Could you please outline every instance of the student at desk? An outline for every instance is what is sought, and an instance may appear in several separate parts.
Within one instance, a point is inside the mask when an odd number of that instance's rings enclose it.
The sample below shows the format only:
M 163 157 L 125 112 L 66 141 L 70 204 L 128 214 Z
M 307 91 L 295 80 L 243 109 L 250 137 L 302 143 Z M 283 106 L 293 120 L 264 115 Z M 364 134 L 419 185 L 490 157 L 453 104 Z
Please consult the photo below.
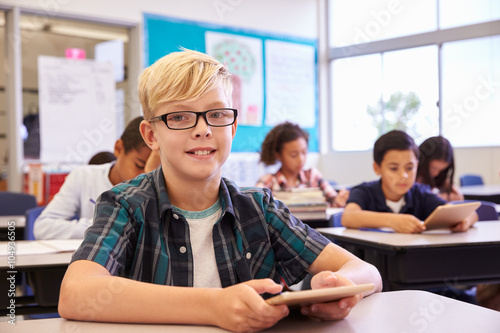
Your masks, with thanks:
M 85 230 L 92 224 L 96 200 L 101 193 L 121 182 L 132 178 L 144 172 L 145 165 L 150 155 L 151 151 L 142 138 L 138 127 L 144 117 L 137 117 L 128 124 L 121 137 L 115 144 L 114 153 L 117 158 L 115 162 L 96 165 L 87 165 L 76 168 L 67 177 L 61 188 L 34 223 L 33 233 L 36 239 L 74 239 L 83 238 Z
M 419 154 L 419 148 L 410 136 L 403 131 L 393 130 L 383 135 L 375 142 L 373 152 L 374 160 L 373 167 L 376 174 L 380 176 L 380 180 L 361 184 L 352 189 L 342 217 L 342 223 L 345 227 L 356 228 L 379 228 L 386 227 L 402 233 L 418 233 L 424 231 L 425 227 L 421 221 L 425 220 L 437 206 L 445 204 L 447 202 L 431 192 L 429 186 L 415 183 Z M 463 221 L 452 227 L 452 231 L 464 231 L 470 228 L 479 218 L 475 212 Z
M 153 172 L 141 175 L 102 194 L 96 206 L 95 223 L 87 230 L 84 241 L 73 257 L 61 286 L 59 312 L 63 318 L 110 322 L 167 323 L 212 325 L 235 331 L 258 331 L 272 326 L 290 312 L 285 305 L 270 305 L 261 297 L 262 293 L 278 293 L 283 289 L 279 282 L 283 279 L 290 285 L 299 282 L 308 272 L 315 273 L 312 283 L 313 289 L 374 282 L 377 291 L 381 289 L 380 275 L 376 269 L 329 241 L 315 230 L 288 214 L 283 204 L 273 200 L 270 190 L 257 188 L 240 189 L 230 180 L 221 177 L 222 167 L 229 155 L 237 126 L 237 110 L 232 108 L 232 87 L 230 74 L 226 67 L 213 58 L 202 53 L 185 50 L 168 54 L 143 71 L 139 81 L 139 96 L 146 120 L 141 123 L 141 132 L 150 149 L 159 152 L 161 166 Z M 338 301 L 302 307 L 302 313 L 319 319 L 332 320 L 344 318 L 363 296 L 358 294 Z
M 269 166 L 281 161 L 281 168 L 274 174 L 268 174 L 261 177 L 255 186 L 271 189 L 273 191 L 281 191 L 294 188 L 318 187 L 322 190 L 326 200 L 332 207 L 344 207 L 349 194 L 348 190 L 342 190 L 337 192 L 321 174 L 317 169 L 313 168 L 305 170 L 304 169 L 308 152 L 308 146 L 309 134 L 297 125 L 289 122 L 285 122 L 272 128 L 265 138 L 262 144 L 260 156 L 260 161 Z
M 445 138 L 441 136 L 435 136 L 427 139 L 419 146 L 420 154 L 416 181 L 430 186 L 433 192 L 437 194 L 446 201 L 463 200 L 464 196 L 460 191 L 453 183 L 455 167 L 453 149 L 449 141 Z

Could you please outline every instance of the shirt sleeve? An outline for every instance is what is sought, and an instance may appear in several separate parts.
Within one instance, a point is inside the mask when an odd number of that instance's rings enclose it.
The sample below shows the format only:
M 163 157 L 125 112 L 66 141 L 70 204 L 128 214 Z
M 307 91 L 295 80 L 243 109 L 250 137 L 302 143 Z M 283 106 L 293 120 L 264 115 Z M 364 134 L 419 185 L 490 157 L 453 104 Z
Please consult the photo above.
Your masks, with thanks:
M 292 215 L 283 203 L 279 201 L 274 201 L 271 196 L 269 205 L 267 206 L 266 219 L 268 222 L 273 250 L 276 256 L 277 269 L 288 285 L 292 285 L 303 279 L 307 272 L 308 267 L 314 262 L 324 248 L 330 241 L 320 233 Z
M 369 206 L 370 193 L 366 185 L 365 184 L 361 184 L 352 188 L 350 192 L 349 197 L 346 204 L 352 203 L 356 203 L 360 206 L 362 210 L 368 210 Z
M 103 266 L 113 275 L 125 276 L 128 258 L 131 252 L 132 254 L 133 242 L 137 239 L 134 227 L 135 223 L 133 218 L 124 204 L 120 202 L 115 193 L 111 190 L 102 193 L 96 204 L 96 210 L 94 224 L 88 228 L 83 241 L 81 245 L 72 257 L 72 262 L 81 259 L 93 261 Z
M 81 203 L 82 187 L 87 186 L 77 169 L 68 175 L 65 180 L 59 191 L 54 197 L 34 223 L 33 232 L 36 239 L 74 239 L 83 238 L 85 230 L 92 224 L 92 218 L 84 217 L 79 218 L 81 210 Z

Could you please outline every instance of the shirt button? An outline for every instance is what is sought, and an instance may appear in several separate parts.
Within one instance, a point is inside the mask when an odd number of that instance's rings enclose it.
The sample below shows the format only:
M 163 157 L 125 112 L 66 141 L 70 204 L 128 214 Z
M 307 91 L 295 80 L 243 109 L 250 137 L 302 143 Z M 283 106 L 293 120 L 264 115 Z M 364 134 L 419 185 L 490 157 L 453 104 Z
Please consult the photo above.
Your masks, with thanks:
M 180 253 L 184 254 L 184 252 L 185 254 L 187 250 L 185 246 L 181 246 L 179 249 Z
M 251 259 L 251 254 L 249 251 L 246 255 L 246 259 Z
M 179 218 L 180 217 L 176 214 L 173 214 L 174 219 L 178 220 Z

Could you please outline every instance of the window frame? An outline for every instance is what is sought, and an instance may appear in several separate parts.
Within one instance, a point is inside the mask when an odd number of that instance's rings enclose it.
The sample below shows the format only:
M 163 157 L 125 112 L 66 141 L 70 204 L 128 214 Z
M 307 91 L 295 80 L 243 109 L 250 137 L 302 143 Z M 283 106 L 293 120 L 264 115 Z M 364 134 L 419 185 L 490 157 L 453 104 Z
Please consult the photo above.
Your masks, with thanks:
M 352 45 L 334 47 L 327 45 L 328 53 L 327 57 L 328 61 L 328 81 L 329 83 L 328 92 L 331 92 L 332 82 L 333 81 L 332 64 L 335 60 L 360 56 L 376 54 L 382 54 L 388 52 L 433 45 L 437 46 L 438 52 L 437 60 L 438 62 L 438 96 L 439 100 L 438 104 L 439 134 L 442 135 L 443 131 L 443 121 L 442 96 L 442 45 L 448 42 L 461 41 L 484 37 L 490 37 L 500 35 L 500 20 L 485 22 L 444 29 L 410 35 L 388 39 L 374 41 Z M 326 0 L 326 4 L 327 8 L 324 12 L 326 22 L 325 26 L 327 43 L 329 43 L 330 24 L 329 10 L 330 1 Z M 327 122 L 332 126 L 334 119 L 334 113 L 332 99 L 330 96 L 328 102 Z M 333 135 L 329 134 L 327 138 L 328 142 L 326 146 L 329 152 L 341 152 L 334 149 Z

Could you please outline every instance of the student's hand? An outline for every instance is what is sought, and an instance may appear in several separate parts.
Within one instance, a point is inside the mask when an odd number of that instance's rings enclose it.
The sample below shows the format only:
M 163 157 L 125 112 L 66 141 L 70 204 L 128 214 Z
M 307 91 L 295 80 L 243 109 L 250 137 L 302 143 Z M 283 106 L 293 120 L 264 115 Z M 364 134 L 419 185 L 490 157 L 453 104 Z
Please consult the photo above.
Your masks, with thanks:
M 322 320 L 339 320 L 345 318 L 351 310 L 362 298 L 362 293 L 354 296 L 344 298 L 339 300 L 326 303 L 319 303 L 301 307 L 301 313 L 304 315 Z M 323 271 L 313 276 L 311 280 L 311 288 L 315 289 L 353 285 L 355 284 L 352 281 L 341 275 L 328 271 Z
M 339 191 L 338 191 L 337 195 L 335 198 L 334 203 L 334 207 L 345 207 L 346 204 L 349 197 L 349 190 L 343 189 Z
M 475 212 L 470 215 L 467 218 L 456 225 L 451 227 L 451 231 L 456 232 L 462 232 L 466 231 L 472 227 L 474 223 L 478 221 L 478 216 Z
M 220 327 L 231 331 L 244 332 L 256 332 L 273 326 L 280 320 L 288 315 L 289 311 L 287 305 L 269 305 L 265 301 L 259 294 L 267 292 L 268 293 L 275 294 L 282 291 L 282 286 L 269 279 L 261 279 L 259 280 L 252 280 L 222 289 L 217 295 L 216 303 L 214 307 L 216 324 Z
M 390 218 L 390 225 L 389 227 L 400 233 L 420 233 L 426 229 L 425 225 L 416 217 L 410 214 L 393 214 Z
M 463 195 L 459 189 L 453 185 L 452 187 L 452 191 L 448 194 L 447 192 L 441 192 L 437 195 L 440 197 L 444 200 L 449 201 L 459 201 L 464 200 L 464 196 Z

